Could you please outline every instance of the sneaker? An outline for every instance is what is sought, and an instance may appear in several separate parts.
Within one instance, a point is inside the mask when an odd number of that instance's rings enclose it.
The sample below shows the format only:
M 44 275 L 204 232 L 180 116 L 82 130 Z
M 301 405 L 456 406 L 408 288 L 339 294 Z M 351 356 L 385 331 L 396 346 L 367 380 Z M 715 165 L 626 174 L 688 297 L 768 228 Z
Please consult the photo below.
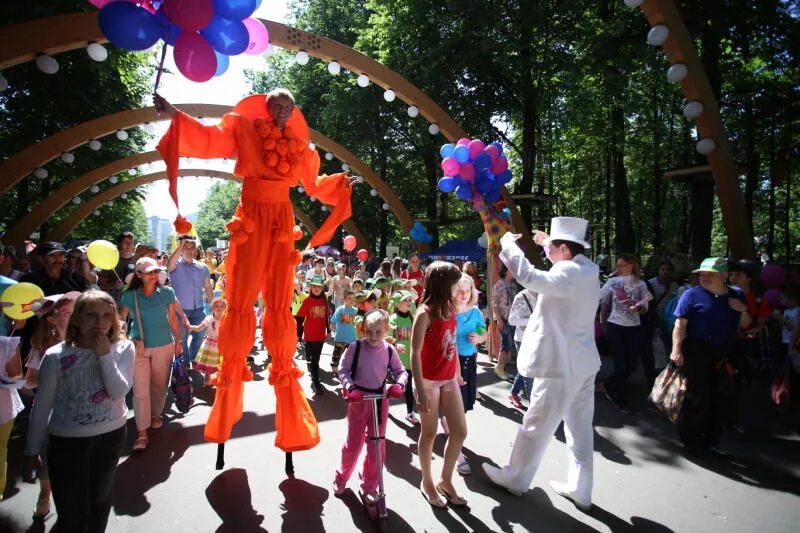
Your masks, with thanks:
M 411 412 L 406 415 L 405 420 L 409 423 L 413 425 L 418 425 L 420 424 L 419 420 L 415 414 L 415 413 Z
M 471 468 L 468 461 L 466 457 L 461 453 L 458 458 L 456 465 L 456 470 L 459 474 L 464 475 L 471 475 Z
M 509 396 L 509 400 L 512 406 L 518 409 L 524 409 L 524 405 L 522 403 L 520 398 L 518 394 L 511 393 Z

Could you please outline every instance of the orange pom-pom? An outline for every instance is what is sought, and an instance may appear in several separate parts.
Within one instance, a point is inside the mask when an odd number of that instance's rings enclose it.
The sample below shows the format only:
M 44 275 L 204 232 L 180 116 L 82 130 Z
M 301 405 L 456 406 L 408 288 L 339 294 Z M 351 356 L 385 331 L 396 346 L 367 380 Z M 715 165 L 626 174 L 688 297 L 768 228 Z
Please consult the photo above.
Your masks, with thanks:
M 254 120 L 254 125 L 257 129 L 258 128 L 263 124 L 265 123 L 265 121 L 264 119 L 259 117 Z
M 279 139 L 281 140 L 276 141 L 276 144 L 275 149 L 279 155 L 284 156 L 288 153 L 288 148 L 287 141 L 283 139 Z
M 268 125 L 264 124 L 263 124 L 258 127 L 257 126 L 257 131 L 260 136 L 266 138 L 270 136 L 271 134 L 271 129 Z
M 252 219 L 248 218 L 244 218 L 246 219 L 243 219 L 243 227 L 244 231 L 248 233 L 252 233 L 255 228 L 255 224 Z
M 266 164 L 270 167 L 274 167 L 278 164 L 279 158 L 278 154 L 274 152 L 272 152 L 267 155 L 267 159 Z
M 282 137 L 283 133 L 279 128 L 273 128 L 271 132 L 270 131 L 270 136 L 274 139 L 279 139 Z
M 251 370 L 247 364 L 243 365 L 241 370 L 242 374 L 241 375 L 242 381 L 248 382 L 253 380 L 253 374 Z
M 301 228 L 297 225 L 295 225 L 293 229 L 293 240 L 297 241 L 298 240 L 302 239 L 303 235 L 303 232 Z
M 268 151 L 273 150 L 276 148 L 276 142 L 273 138 L 268 138 L 263 141 L 262 145 L 263 149 Z
M 230 233 L 234 233 L 238 231 L 242 228 L 242 223 L 243 223 L 242 219 L 238 217 L 234 217 L 233 219 L 226 224 L 226 228 Z
M 240 231 L 232 234 L 230 238 L 230 242 L 236 244 L 242 244 L 248 240 L 249 235 L 245 232 Z
M 178 234 L 187 234 L 191 232 L 193 226 L 192 226 L 191 222 L 184 217 L 178 214 L 174 222 L 174 226 Z
M 290 171 L 291 167 L 287 160 L 280 160 L 277 165 L 276 168 L 278 172 L 282 174 L 286 174 Z

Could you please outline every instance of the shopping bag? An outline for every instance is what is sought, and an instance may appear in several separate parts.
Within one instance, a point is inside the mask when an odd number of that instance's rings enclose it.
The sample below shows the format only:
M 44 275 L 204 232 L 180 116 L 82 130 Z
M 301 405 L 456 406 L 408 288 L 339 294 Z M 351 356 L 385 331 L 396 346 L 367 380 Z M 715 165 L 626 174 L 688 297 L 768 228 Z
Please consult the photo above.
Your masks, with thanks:
M 171 386 L 175 401 L 175 405 L 182 414 L 188 412 L 192 404 L 193 396 L 191 377 L 185 364 L 180 357 L 175 357 L 173 361 L 173 369 L 172 373 Z
M 686 393 L 686 379 L 681 373 L 679 368 L 671 361 L 667 366 L 657 377 L 651 392 L 649 398 L 661 412 L 667 416 L 673 423 L 677 422 Z

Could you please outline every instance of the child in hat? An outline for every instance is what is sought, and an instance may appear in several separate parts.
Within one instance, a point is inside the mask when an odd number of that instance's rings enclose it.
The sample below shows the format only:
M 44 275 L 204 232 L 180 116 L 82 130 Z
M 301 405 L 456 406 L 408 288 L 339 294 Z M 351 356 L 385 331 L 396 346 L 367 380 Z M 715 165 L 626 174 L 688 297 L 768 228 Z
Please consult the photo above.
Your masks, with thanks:
M 355 293 L 353 302 L 357 307 L 357 314 L 354 321 L 357 339 L 364 339 L 363 318 L 368 312 L 374 309 L 377 297 L 373 290 L 362 290 Z
M 311 278 L 308 283 L 310 290 L 310 294 L 302 303 L 297 315 L 304 319 L 303 325 L 306 357 L 314 395 L 319 396 L 324 395 L 324 389 L 320 381 L 319 370 L 319 362 L 323 346 L 328 334 L 329 325 L 328 318 L 328 306 L 326 296 L 323 290 L 325 283 L 323 276 L 319 275 Z
M 390 332 L 402 363 L 408 374 L 408 380 L 405 391 L 405 399 L 407 412 L 406 420 L 414 426 L 420 423 L 414 412 L 414 398 L 412 384 L 411 364 L 410 360 L 411 352 L 411 329 L 413 322 L 413 305 L 416 300 L 416 291 L 398 291 L 392 295 L 392 305 L 393 309 L 389 320 Z
M 345 289 L 343 295 L 343 304 L 336 308 L 331 319 L 331 324 L 335 331 L 334 338 L 334 347 L 332 358 L 331 369 L 332 373 L 337 374 L 339 362 L 342 355 L 349 344 L 356 341 L 356 334 L 354 322 L 358 311 L 353 305 L 353 299 L 355 292 L 351 289 Z

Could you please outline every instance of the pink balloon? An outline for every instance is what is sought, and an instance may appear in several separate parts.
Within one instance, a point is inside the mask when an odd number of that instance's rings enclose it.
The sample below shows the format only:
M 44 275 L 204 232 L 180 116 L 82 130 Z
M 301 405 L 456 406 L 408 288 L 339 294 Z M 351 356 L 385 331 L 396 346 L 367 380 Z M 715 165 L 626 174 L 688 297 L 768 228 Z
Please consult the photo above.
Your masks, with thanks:
M 499 157 L 494 161 L 492 162 L 491 167 L 491 172 L 495 175 L 499 175 L 505 172 L 508 168 L 508 163 L 506 157 Z
M 458 140 L 456 144 L 457 146 L 460 145 L 468 146 L 471 140 L 468 138 L 462 138 Z
M 259 55 L 265 51 L 269 43 L 269 37 L 268 30 L 260 20 L 253 18 L 248 18 L 243 20 L 243 22 L 248 31 L 249 37 L 249 43 L 247 48 L 244 53 L 250 55 Z
M 214 15 L 212 0 L 164 0 L 164 9 L 170 21 L 184 30 L 191 31 L 196 31 L 206 27 L 211 21 Z
M 468 182 L 472 182 L 475 178 L 476 172 L 474 165 L 471 163 L 464 163 L 460 165 L 458 174 L 460 175 L 462 179 Z
M 481 141 L 477 139 L 475 139 L 468 144 L 469 156 L 471 160 L 475 160 L 485 148 L 485 144 Z
M 183 31 L 175 41 L 174 52 L 174 58 L 176 66 L 185 77 L 194 82 L 202 82 L 207 81 L 213 77 L 217 68 L 217 59 L 213 48 L 209 42 L 198 33 L 191 31 Z
M 357 244 L 356 238 L 351 235 L 347 235 L 343 240 L 343 244 L 344 250 L 348 252 L 352 252 L 355 248 Z
M 785 280 L 785 271 L 780 265 L 774 264 L 769 264 L 764 267 L 761 272 L 761 278 L 765 287 L 769 289 L 778 288 L 782 286 Z
M 488 154 L 491 158 L 493 163 L 500 155 L 499 149 L 494 145 L 490 145 L 486 147 L 485 146 L 484 152 Z
M 441 167 L 443 171 L 445 176 L 454 176 L 458 174 L 460 166 L 459 162 L 453 157 L 447 157 L 442 160 Z
M 765 291 L 763 295 L 763 299 L 772 310 L 782 309 L 781 301 L 781 297 L 782 293 L 781 289 L 777 288 L 770 288 L 769 290 Z

